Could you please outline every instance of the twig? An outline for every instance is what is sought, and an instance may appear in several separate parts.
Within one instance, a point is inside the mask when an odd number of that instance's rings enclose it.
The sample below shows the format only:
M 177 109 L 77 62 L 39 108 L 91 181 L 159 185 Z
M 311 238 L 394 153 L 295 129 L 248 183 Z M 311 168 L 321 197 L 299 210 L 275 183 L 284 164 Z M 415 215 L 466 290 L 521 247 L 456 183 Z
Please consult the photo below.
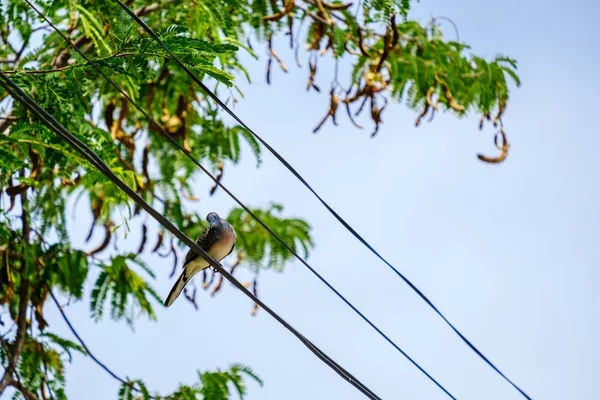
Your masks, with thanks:
M 456 42 L 460 42 L 460 37 L 458 28 L 455 22 L 451 19 L 447 17 L 443 16 L 436 16 L 438 17 L 433 17 L 431 21 L 430 20 L 430 25 L 433 24 L 435 24 L 436 20 L 440 19 L 451 23 L 455 31 L 456 37 Z
M 299 57 L 299 50 L 300 46 L 299 39 L 300 35 L 305 19 L 306 18 L 302 18 L 299 24 L 298 29 L 295 35 L 294 36 L 294 51 L 296 63 L 299 68 L 302 68 Z M 305 14 L 306 16 L 306 11 Z
M 141 7 L 136 10 L 134 10 L 134 12 L 138 17 L 142 17 L 148 14 L 158 10 L 166 5 L 174 2 L 174 0 L 167 0 L 163 1 L 159 2 L 161 3 L 156 3 L 146 6 Z
M 328 25 L 333 25 L 333 22 L 330 17 L 323 4 L 323 1 L 321 0 L 315 0 L 317 7 L 323 16 L 323 17 L 327 22 Z
M 8 114 L 4 117 L 0 123 L 0 134 L 4 134 L 14 120 L 13 118 L 12 120 L 12 115 L 13 110 L 10 110 Z
M 306 9 L 299 6 L 295 7 L 300 10 L 305 12 L 306 16 L 307 15 L 316 21 L 320 22 L 327 25 L 331 25 L 331 22 L 329 22 L 325 19 L 317 15 L 311 13 Z

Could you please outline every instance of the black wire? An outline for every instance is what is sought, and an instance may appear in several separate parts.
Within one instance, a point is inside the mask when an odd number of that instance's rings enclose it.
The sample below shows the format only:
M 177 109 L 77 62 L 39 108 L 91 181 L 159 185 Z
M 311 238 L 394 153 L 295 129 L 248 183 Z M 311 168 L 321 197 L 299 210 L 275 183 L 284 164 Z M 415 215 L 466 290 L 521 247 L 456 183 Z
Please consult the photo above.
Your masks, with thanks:
M 89 349 L 83 340 L 75 329 L 66 315 L 52 291 L 50 290 L 49 292 L 53 300 L 63 319 L 69 328 L 72 333 L 86 352 L 90 357 L 95 362 L 106 372 L 112 377 L 116 380 L 136 391 L 141 393 L 141 390 L 134 386 L 134 384 L 125 380 L 117 375 L 107 366 L 97 358 L 94 355 Z M 150 395 L 151 400 L 156 398 Z
M 28 0 L 25 0 L 36 12 L 42 18 L 62 37 L 70 44 L 73 49 L 77 52 L 93 67 L 140 112 L 156 127 L 162 132 L 164 136 L 180 150 L 204 172 L 253 218 L 318 278 L 323 283 L 331 290 L 347 305 L 376 331 L 380 335 L 443 391 L 454 400 L 454 397 L 441 384 L 426 371 L 360 311 L 324 278 L 315 270 L 293 249 L 278 235 L 271 229 L 225 186 L 204 167 L 200 164 L 198 160 L 161 127 L 158 123 L 103 71 L 99 66 L 77 47 L 45 16 Z
M 378 396 L 306 338 L 291 325 L 253 294 L 218 263 L 213 259 L 195 242 L 185 235 L 159 212 L 152 207 L 131 188 L 118 178 L 106 164 L 88 147 L 63 127 L 59 122 L 18 87 L 4 72 L 0 71 L 0 85 L 11 94 L 14 99 L 20 102 L 53 131 L 73 147 L 85 158 L 131 198 L 135 203 L 149 213 L 153 218 L 196 253 L 203 258 L 237 288 L 262 308 L 293 334 L 312 352 L 327 365 L 366 396 L 371 399 L 380 400 Z
M 532 400 L 529 396 L 507 377 L 462 334 L 415 285 L 383 257 L 326 202 L 320 197 L 317 193 L 299 173 L 274 149 L 257 134 L 251 129 L 196 76 L 173 54 L 153 31 L 136 15 L 124 4 L 118 0 L 113 0 L 117 3 L 155 40 L 202 90 L 243 127 L 247 130 L 262 144 L 303 184 L 348 231 L 390 268 L 438 314 L 465 343 L 491 367 L 526 398 Z

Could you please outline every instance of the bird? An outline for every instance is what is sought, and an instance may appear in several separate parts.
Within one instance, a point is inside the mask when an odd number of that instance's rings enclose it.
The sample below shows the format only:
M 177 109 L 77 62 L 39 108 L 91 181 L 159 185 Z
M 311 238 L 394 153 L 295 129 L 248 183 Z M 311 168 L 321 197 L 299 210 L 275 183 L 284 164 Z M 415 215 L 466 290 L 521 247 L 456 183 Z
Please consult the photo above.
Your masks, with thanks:
M 219 262 L 232 253 L 237 239 L 236 233 L 232 225 L 215 212 L 211 212 L 206 216 L 209 226 L 201 234 L 197 240 L 196 243 L 216 261 Z M 185 258 L 183 266 L 183 271 L 172 288 L 164 303 L 165 307 L 170 307 L 174 302 L 187 284 L 195 274 L 209 267 L 211 265 L 203 258 L 190 249 Z

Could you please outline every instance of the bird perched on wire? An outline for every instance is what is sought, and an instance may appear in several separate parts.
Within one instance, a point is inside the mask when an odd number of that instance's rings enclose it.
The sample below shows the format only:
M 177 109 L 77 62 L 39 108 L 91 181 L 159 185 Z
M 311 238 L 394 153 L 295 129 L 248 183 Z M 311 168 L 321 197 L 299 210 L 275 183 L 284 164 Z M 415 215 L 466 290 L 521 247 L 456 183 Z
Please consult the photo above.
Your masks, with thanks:
M 197 244 L 212 257 L 215 261 L 219 262 L 226 257 L 233 251 L 236 240 L 236 234 L 234 228 L 227 221 L 223 219 L 215 212 L 210 212 L 205 219 L 209 222 L 209 227 L 205 229 L 197 240 Z M 184 269 L 182 273 L 171 290 L 165 302 L 166 307 L 171 306 L 194 275 L 199 272 L 210 266 L 208 262 L 190 249 L 186 255 L 183 267 Z

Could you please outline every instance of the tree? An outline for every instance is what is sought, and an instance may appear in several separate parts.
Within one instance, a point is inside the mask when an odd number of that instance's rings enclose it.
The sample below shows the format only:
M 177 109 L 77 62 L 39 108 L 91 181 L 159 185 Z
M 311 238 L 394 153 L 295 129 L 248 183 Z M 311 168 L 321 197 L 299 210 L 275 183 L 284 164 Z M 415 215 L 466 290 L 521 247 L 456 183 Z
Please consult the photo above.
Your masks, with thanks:
M 156 231 L 142 222 L 142 211 L 132 205 L 128 198 L 2 90 L 3 118 L 0 122 L 0 185 L 3 189 L 0 219 L 0 304 L 9 314 L 8 331 L 1 336 L 0 359 L 5 369 L 0 385 L 0 394 L 11 385 L 23 399 L 64 398 L 64 365 L 75 351 L 92 356 L 84 345 L 55 335 L 44 315 L 44 303 L 56 300 L 55 293 L 74 301 L 83 300 L 83 286 L 94 270 L 97 276 L 91 293 L 90 314 L 98 322 L 109 309 L 111 318 L 132 325 L 140 314 L 155 320 L 154 307 L 163 303 L 150 284 L 155 272 L 143 263 L 143 255 L 153 251 L 173 259 L 173 276 L 184 248 L 160 228 Z M 347 88 L 339 82 L 336 70 L 329 92 L 331 106 L 315 131 L 330 117 L 335 124 L 339 106 L 343 106 L 353 124 L 362 128 L 354 118 L 368 105 L 376 134 L 389 99 L 406 100 L 409 107 L 419 111 L 415 125 L 441 108 L 462 116 L 470 110 L 499 125 L 509 96 L 508 79 L 519 85 L 515 61 L 502 55 L 491 60 L 465 54 L 468 45 L 445 39 L 436 21 L 424 25 L 408 19 L 410 0 L 368 0 L 357 5 L 319 0 L 263 0 L 187 1 L 170 0 L 149 4 L 139 1 L 126 2 L 185 64 L 203 80 L 214 82 L 214 92 L 243 97 L 233 77 L 251 78 L 239 59 L 240 51 L 256 56 L 251 41 L 242 40 L 251 31 L 254 43 L 268 48 L 267 81 L 274 63 L 287 72 L 287 68 L 275 49 L 275 37 L 287 35 L 298 62 L 301 34 L 310 55 L 307 90 L 322 91 L 315 83 L 319 57 L 330 57 L 354 64 Z M 173 146 L 167 145 L 161 131 L 147 121 L 52 29 L 44 23 L 24 0 L 8 0 L 0 17 L 0 60 L 11 77 L 69 130 L 101 156 L 114 172 L 190 237 L 197 237 L 205 225 L 203 216 L 189 210 L 197 195 L 189 183 L 196 166 Z M 207 99 L 152 38 L 148 37 L 113 1 L 59 0 L 36 2 L 38 8 L 158 121 L 173 138 L 222 178 L 225 166 L 238 164 L 242 150 L 251 152 L 260 166 L 261 148 L 253 136 L 240 126 L 225 124 L 215 103 Z M 245 266 L 258 275 L 259 271 L 281 271 L 292 256 L 241 208 L 234 208 L 226 218 L 235 226 L 239 237 L 230 270 Z M 178 399 L 226 399 L 233 391 L 244 394 L 243 377 L 259 380 L 248 367 L 236 365 L 226 372 L 201 372 L 198 384 L 182 386 L 165 398 Z M 313 244 L 308 222 L 285 216 L 283 206 L 274 203 L 269 209 L 251 209 L 291 246 L 308 256 Z M 86 239 L 103 234 L 102 245 L 93 249 L 74 249 L 64 221 L 69 199 L 87 196 L 94 220 Z M 151 396 L 144 381 L 125 381 L 118 396 L 123 399 Z M 142 240 L 136 253 L 118 249 L 117 238 L 133 229 L 142 231 Z M 217 294 L 223 279 L 205 272 L 202 286 Z M 479 156 L 485 162 L 500 162 L 507 156 L 508 146 L 503 128 L 499 157 Z M 195 288 L 184 293 L 190 302 L 195 304 Z

